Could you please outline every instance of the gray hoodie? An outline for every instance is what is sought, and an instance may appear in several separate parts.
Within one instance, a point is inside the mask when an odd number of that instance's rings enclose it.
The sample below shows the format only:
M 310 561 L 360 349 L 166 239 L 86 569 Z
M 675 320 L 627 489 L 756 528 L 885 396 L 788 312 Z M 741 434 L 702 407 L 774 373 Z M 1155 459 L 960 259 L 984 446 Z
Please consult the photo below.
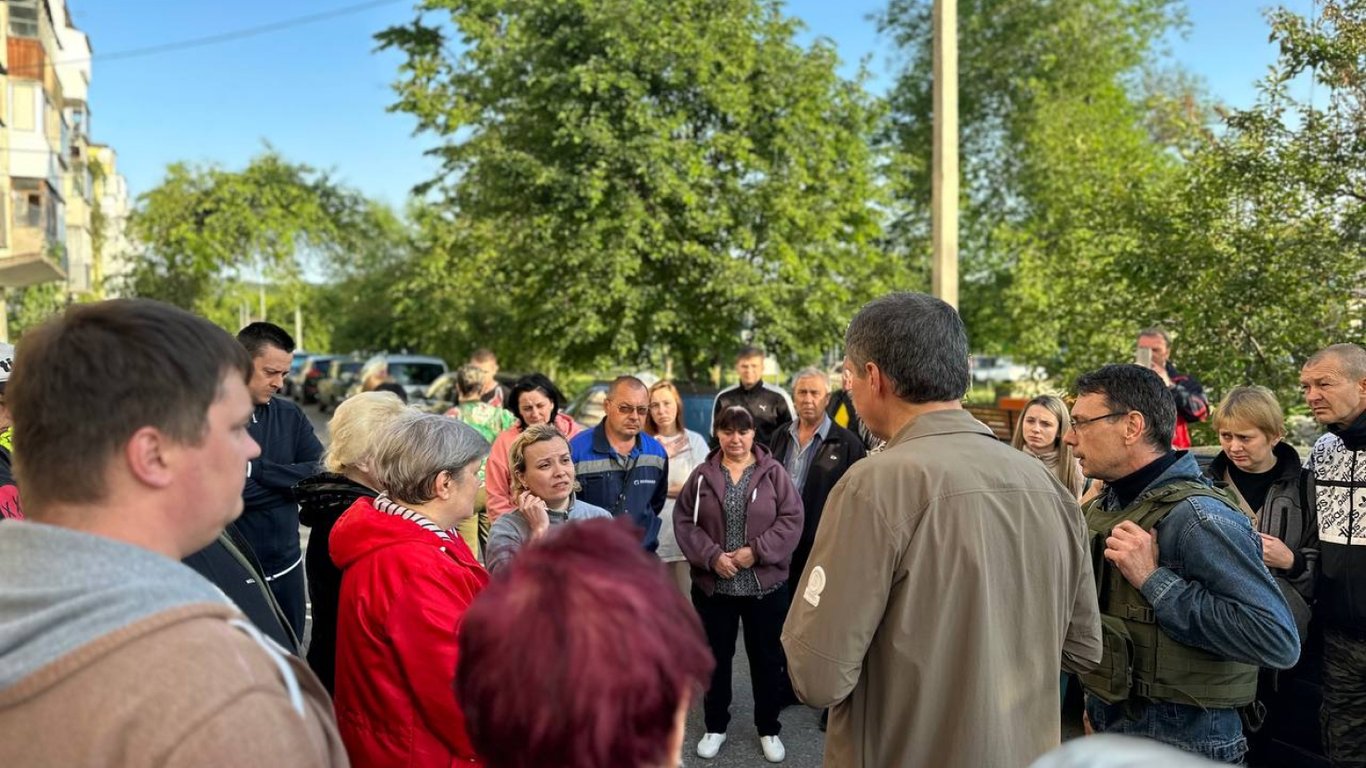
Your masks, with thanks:
M 141 548 L 103 537 L 29 521 L 9 521 L 0 530 L 0 691 L 85 644 L 162 611 L 196 603 L 230 603 L 221 591 L 183 564 Z
M 219 764 L 230 754 L 237 765 L 346 766 L 346 753 L 335 726 L 329 696 L 303 664 L 256 630 L 217 588 L 181 563 L 146 550 L 99 536 L 33 522 L 7 521 L 0 529 L 0 765 L 110 765 L 172 768 Z

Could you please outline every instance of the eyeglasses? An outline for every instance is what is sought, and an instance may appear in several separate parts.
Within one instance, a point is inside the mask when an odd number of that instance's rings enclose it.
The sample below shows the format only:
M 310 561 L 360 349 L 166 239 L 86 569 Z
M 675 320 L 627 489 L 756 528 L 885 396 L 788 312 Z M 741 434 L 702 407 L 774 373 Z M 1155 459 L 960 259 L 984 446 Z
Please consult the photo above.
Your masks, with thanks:
M 649 406 L 634 406 L 622 403 L 614 406 L 619 413 L 623 415 L 629 415 L 633 413 L 643 417 L 648 415 L 649 410 Z
M 1125 416 L 1131 411 L 1115 411 L 1103 415 L 1088 419 L 1081 419 L 1073 418 L 1070 429 L 1076 431 L 1080 432 L 1082 428 L 1097 422 L 1113 418 L 1119 416 Z

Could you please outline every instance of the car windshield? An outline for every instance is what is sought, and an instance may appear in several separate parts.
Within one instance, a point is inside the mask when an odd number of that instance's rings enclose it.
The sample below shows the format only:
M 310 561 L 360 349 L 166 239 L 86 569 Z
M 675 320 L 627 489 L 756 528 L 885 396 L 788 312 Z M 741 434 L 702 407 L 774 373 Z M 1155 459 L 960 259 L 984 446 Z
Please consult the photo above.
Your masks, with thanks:
M 358 374 L 364 365 L 364 361 L 358 360 L 356 361 L 352 361 L 340 363 L 338 374 Z
M 429 385 L 444 372 L 443 368 L 440 364 L 415 362 L 409 363 L 390 362 L 389 367 L 389 373 L 393 380 L 403 385 L 412 385 L 425 386 Z
M 299 373 L 309 358 L 305 356 L 300 356 L 296 354 L 292 359 L 290 373 Z

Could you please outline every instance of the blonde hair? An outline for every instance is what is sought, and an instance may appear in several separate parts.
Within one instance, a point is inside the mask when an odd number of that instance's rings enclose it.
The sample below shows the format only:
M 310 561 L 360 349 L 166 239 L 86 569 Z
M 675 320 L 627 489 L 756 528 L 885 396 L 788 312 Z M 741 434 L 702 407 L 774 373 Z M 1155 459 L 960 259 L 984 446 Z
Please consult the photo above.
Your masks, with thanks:
M 1218 406 L 1212 418 L 1212 423 L 1216 431 L 1223 429 L 1226 424 L 1235 421 L 1243 422 L 1262 432 L 1273 441 L 1285 435 L 1284 417 L 1281 407 L 1272 392 L 1266 386 L 1238 386 L 1232 389 Z
M 558 438 L 568 444 L 568 440 L 553 424 L 545 423 L 529 426 L 516 438 L 509 450 L 509 466 L 511 478 L 510 488 L 511 494 L 514 499 L 526 488 L 520 477 L 526 470 L 525 450 L 532 445 Z M 576 492 L 580 488 L 576 478 L 574 486 Z
M 1053 415 L 1058 423 L 1058 429 L 1052 444 L 1058 455 L 1055 472 L 1058 479 L 1066 488 L 1072 489 L 1078 487 L 1077 468 L 1071 447 L 1064 442 L 1063 438 L 1071 427 L 1071 418 L 1063 399 L 1053 395 L 1040 395 L 1030 400 L 1021 411 L 1012 436 L 1011 444 L 1015 449 L 1025 450 L 1024 439 L 1024 418 L 1029 409 L 1034 406 L 1043 407 Z
M 365 464 L 369 462 L 374 436 L 383 428 L 408 409 L 393 392 L 360 392 L 339 404 L 329 424 L 330 443 L 324 458 L 325 467 L 329 472 L 343 473 L 352 468 L 371 470 Z

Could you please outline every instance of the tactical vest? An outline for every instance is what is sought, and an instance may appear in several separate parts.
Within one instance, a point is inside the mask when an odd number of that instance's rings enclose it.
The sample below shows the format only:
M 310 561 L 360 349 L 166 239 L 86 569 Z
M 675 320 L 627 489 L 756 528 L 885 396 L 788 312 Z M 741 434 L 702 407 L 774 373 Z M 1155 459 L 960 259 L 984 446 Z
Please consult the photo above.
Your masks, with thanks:
M 1194 496 L 1209 496 L 1238 509 L 1226 492 L 1194 481 L 1180 481 L 1166 485 L 1121 511 L 1102 511 L 1099 498 L 1086 507 L 1085 514 L 1091 538 L 1091 548 L 1101 615 L 1103 647 L 1102 662 L 1091 672 L 1080 676 L 1087 691 L 1112 705 L 1134 699 L 1187 704 L 1209 709 L 1236 708 L 1252 702 L 1256 695 L 1258 667 L 1224 659 L 1204 650 L 1179 643 L 1157 625 L 1153 609 L 1141 592 L 1127 581 L 1117 567 L 1104 558 L 1105 541 L 1113 527 L 1128 519 L 1149 533 L 1179 502 Z

